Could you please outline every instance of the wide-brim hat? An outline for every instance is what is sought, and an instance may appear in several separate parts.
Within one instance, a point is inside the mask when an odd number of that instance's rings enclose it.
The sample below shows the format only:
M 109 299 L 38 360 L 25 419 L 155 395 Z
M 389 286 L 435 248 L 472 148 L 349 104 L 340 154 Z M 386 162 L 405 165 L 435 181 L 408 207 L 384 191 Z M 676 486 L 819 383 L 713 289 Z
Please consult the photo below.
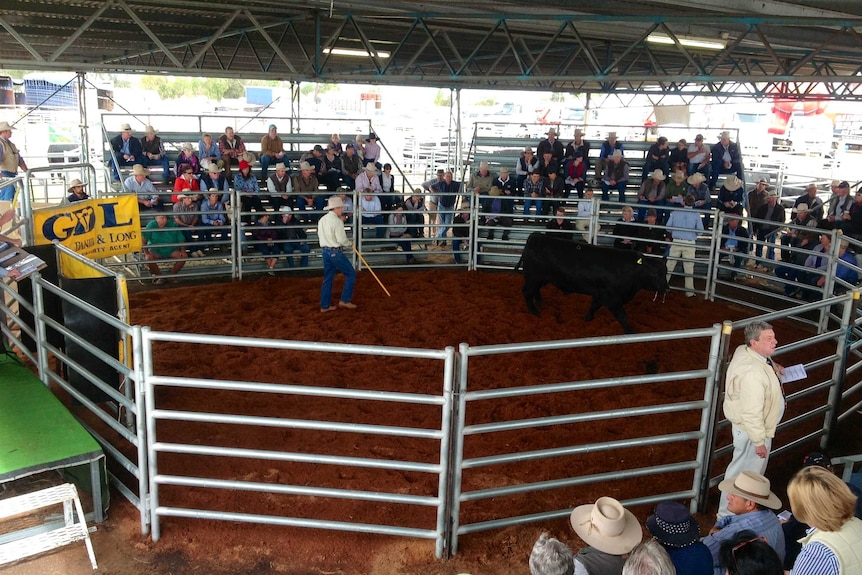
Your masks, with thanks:
M 377 174 L 378 172 L 377 168 L 374 163 L 369 163 L 365 166 L 365 170 L 373 174 Z
M 554 128 L 550 128 L 547 132 L 546 135 L 552 135 L 556 136 L 557 134 L 556 130 Z
M 724 188 L 731 192 L 738 190 L 742 187 L 743 183 L 737 176 L 731 175 L 726 178 L 723 184 Z
M 590 546 L 600 551 L 614 555 L 622 555 L 628 553 L 642 541 L 643 533 L 640 525 L 634 514 L 623 508 L 619 501 L 610 497 L 602 497 L 593 504 L 577 506 L 570 515 L 571 525 L 579 537 Z
M 611 158 L 616 159 L 621 159 L 623 156 L 622 150 L 616 148 L 611 156 Z
M 2 121 L 1 123 L 0 121 L 0 132 L 5 131 L 10 131 L 15 129 L 6 121 Z
M 492 186 L 489 191 L 489 196 L 500 196 L 502 192 L 501 192 L 500 188 L 496 186 Z
M 531 153 L 532 155 L 533 151 L 532 148 L 530 146 L 526 146 L 524 149 L 524 153 Z
M 768 197 L 773 197 L 778 198 L 779 196 L 777 190 L 769 190 L 767 196 Z
M 753 501 L 766 507 L 772 509 L 779 509 L 782 505 L 781 501 L 770 489 L 770 481 L 762 475 L 749 471 L 745 471 L 734 477 L 728 478 L 719 483 L 719 490 L 724 493 L 729 493 L 742 498 Z
M 575 137 L 584 135 L 583 131 L 579 128 L 576 128 L 574 131 L 574 135 Z
M 122 131 L 132 131 L 132 129 L 129 123 L 122 123 L 120 129 Z
M 661 169 L 656 169 L 650 173 L 650 177 L 651 179 L 661 181 L 666 179 L 666 177 L 664 173 Z
M 700 537 L 700 531 L 697 522 L 692 518 L 687 509 L 683 504 L 676 502 L 662 502 L 657 505 L 654 513 L 647 518 L 646 525 L 649 532 L 661 543 L 673 548 L 680 548 L 688 546 L 698 541 Z
M 341 198 L 337 196 L 333 196 L 328 199 L 327 204 L 324 209 L 326 210 L 330 210 L 338 208 L 343 208 L 344 206 L 343 202 Z
M 185 143 L 182 145 L 182 149 L 185 150 L 193 151 L 194 149 L 191 143 Z
M 479 170 L 489 170 L 490 167 L 487 161 L 482 161 L 479 166 Z
M 730 139 L 730 132 L 728 131 L 723 131 L 719 134 L 719 138 L 722 139 Z
M 150 170 L 146 168 L 140 164 L 134 164 L 132 171 L 133 175 L 137 176 L 140 175 L 147 176 L 150 174 Z
M 302 161 L 304 162 L 301 162 L 299 167 L 300 171 L 312 171 L 315 169 L 306 161 Z
M 696 172 L 688 177 L 686 181 L 691 185 L 698 186 L 702 183 L 706 181 L 706 176 L 700 172 Z
M 211 162 L 207 168 L 206 168 L 209 173 L 219 173 L 223 171 L 224 169 L 215 162 Z
M 151 125 L 147 125 L 145 129 L 145 134 L 156 134 L 157 132 Z
M 274 168 L 276 171 L 281 170 L 285 170 L 286 172 L 287 168 L 286 166 L 283 162 L 280 162 L 276 163 Z
M 289 206 L 281 206 L 278 211 L 284 214 L 288 214 L 292 212 L 292 208 Z
M 686 177 L 685 172 L 681 171 L 676 171 L 671 174 L 672 178 L 681 182 L 686 179 Z
M 608 132 L 608 139 L 617 139 L 617 134 L 615 131 L 612 131 Z
M 795 213 L 802 212 L 806 212 L 810 211 L 809 207 L 807 203 L 801 203 L 794 207 L 793 207 L 791 211 Z
M 68 192 L 72 192 L 72 189 L 78 186 L 82 186 L 86 185 L 86 182 L 76 178 L 71 181 L 68 188 L 67 189 Z
M 369 142 L 372 139 L 376 140 L 378 139 L 376 135 L 376 133 L 371 132 L 368 137 L 368 138 L 365 139 L 365 142 Z

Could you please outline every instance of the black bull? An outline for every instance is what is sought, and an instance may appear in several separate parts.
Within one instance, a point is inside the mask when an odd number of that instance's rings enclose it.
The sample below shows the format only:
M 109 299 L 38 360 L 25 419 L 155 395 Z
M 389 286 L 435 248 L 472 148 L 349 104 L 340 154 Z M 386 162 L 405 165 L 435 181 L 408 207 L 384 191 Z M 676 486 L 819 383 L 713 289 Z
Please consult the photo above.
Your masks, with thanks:
M 637 292 L 642 289 L 664 293 L 668 290 L 665 265 L 662 259 L 646 257 L 639 252 L 606 247 L 599 247 L 536 232 L 530 235 L 515 270 L 523 267 L 524 273 L 523 293 L 529 312 L 539 316 L 539 307 L 542 300 L 540 290 L 544 285 L 553 284 L 566 294 L 578 293 L 592 296 L 592 301 L 585 318 L 586 322 L 592 320 L 595 313 L 603 306 L 608 308 L 627 333 L 633 332 L 627 321 L 624 305 L 633 299 Z

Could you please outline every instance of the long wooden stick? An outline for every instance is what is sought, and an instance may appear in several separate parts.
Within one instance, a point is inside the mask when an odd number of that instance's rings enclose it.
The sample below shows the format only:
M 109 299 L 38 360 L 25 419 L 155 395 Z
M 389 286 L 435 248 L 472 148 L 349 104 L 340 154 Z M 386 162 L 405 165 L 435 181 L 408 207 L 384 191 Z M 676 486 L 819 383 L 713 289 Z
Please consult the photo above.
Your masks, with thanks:
M 354 247 L 356 246 L 351 246 L 353 250 L 360 259 L 364 265 L 372 275 L 389 298 L 392 296 L 379 278 L 365 259 L 359 251 Z

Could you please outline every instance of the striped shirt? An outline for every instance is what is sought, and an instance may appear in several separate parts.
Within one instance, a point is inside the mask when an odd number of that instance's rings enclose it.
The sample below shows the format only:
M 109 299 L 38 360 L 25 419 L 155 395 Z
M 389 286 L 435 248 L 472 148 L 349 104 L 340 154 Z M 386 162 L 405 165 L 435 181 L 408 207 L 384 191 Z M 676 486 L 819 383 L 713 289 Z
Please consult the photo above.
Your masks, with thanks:
M 791 575 L 840 575 L 838 559 L 833 551 L 823 543 L 814 541 L 804 545 L 791 571 Z M 811 528 L 807 533 L 809 534 L 815 529 Z

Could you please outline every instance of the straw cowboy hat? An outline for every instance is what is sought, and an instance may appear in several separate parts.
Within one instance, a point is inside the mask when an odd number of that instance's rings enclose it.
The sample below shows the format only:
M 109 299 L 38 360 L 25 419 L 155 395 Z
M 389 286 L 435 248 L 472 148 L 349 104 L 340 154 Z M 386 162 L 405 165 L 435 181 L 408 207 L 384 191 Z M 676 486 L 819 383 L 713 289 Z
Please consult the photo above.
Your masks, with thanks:
M 378 171 L 374 163 L 369 163 L 365 166 L 365 170 L 372 174 L 376 174 L 379 172 Z
M 608 133 L 608 137 L 609 141 L 611 139 L 616 140 L 617 138 L 617 134 L 615 131 L 611 131 L 609 132 Z
M 343 208 L 344 206 L 343 202 L 341 198 L 337 196 L 333 196 L 328 199 L 327 204 L 324 209 L 326 210 L 330 210 L 338 208 Z
M 618 500 L 608 497 L 602 497 L 593 504 L 577 506 L 572 512 L 570 518 L 571 525 L 579 537 L 589 545 L 600 551 L 614 555 L 622 555 L 629 552 L 642 541 L 643 533 L 641 527 L 636 517 L 629 511 L 623 508 Z
M 650 178 L 654 180 L 661 181 L 666 179 L 666 177 L 664 173 L 661 169 L 656 169 L 650 174 Z
M 672 178 L 676 181 L 681 182 L 686 179 L 686 177 L 685 172 L 681 171 L 676 171 L 672 173 Z
M 132 170 L 132 174 L 136 176 L 141 176 L 139 175 L 147 176 L 150 174 L 150 170 L 146 168 L 140 164 L 135 164 Z
M 306 161 L 302 161 L 304 162 L 301 162 L 299 167 L 300 171 L 312 171 L 315 169 Z
M 500 196 L 501 192 L 500 188 L 496 186 L 492 186 L 489 191 L 489 196 Z
M 132 129 L 129 123 L 123 123 L 120 128 L 122 132 L 123 131 L 132 131 Z
M 286 171 L 287 169 L 286 165 L 282 162 L 277 162 L 274 169 L 277 171 L 282 170 Z
M 612 155 L 611 156 L 612 159 L 617 160 L 621 159 L 623 155 L 622 151 L 619 149 L 615 149 Z
M 696 172 L 688 177 L 686 181 L 691 185 L 697 187 L 702 183 L 706 181 L 706 176 L 700 172 Z
M 546 135 L 552 135 L 556 136 L 557 134 L 556 130 L 552 127 L 547 131 Z
M 791 211 L 795 213 L 802 212 L 806 212 L 810 211 L 807 203 L 801 203 L 794 207 L 793 207 Z
M 731 192 L 738 190 L 742 187 L 743 183 L 737 176 L 731 175 L 726 178 L 723 185 L 724 188 Z
M 482 161 L 479 166 L 479 170 L 489 170 L 489 165 L 487 161 Z
M 0 121 L 0 132 L 7 131 L 11 131 L 15 129 L 6 121 L 2 121 L 1 123 Z
M 68 188 L 67 189 L 68 192 L 72 192 L 73 188 L 80 186 L 85 186 L 86 182 L 76 178 L 71 181 Z
M 145 129 L 145 134 L 150 134 L 154 135 L 158 132 L 150 125 L 147 125 Z
M 742 473 L 734 477 L 726 479 L 719 483 L 719 490 L 723 493 L 729 493 L 742 498 L 753 501 L 766 507 L 772 509 L 779 509 L 782 505 L 780 500 L 770 489 L 770 481 L 762 475 L 749 471 L 743 471 Z
M 288 214 L 292 212 L 292 208 L 289 206 L 282 206 L 279 208 L 279 212 Z
M 649 532 L 661 543 L 673 548 L 680 548 L 688 546 L 698 541 L 700 537 L 699 526 L 689 513 L 687 508 L 681 503 L 668 501 L 659 503 L 656 507 L 655 512 L 646 519 L 646 526 Z
M 720 139 L 730 139 L 730 132 L 728 131 L 722 131 L 719 136 Z

